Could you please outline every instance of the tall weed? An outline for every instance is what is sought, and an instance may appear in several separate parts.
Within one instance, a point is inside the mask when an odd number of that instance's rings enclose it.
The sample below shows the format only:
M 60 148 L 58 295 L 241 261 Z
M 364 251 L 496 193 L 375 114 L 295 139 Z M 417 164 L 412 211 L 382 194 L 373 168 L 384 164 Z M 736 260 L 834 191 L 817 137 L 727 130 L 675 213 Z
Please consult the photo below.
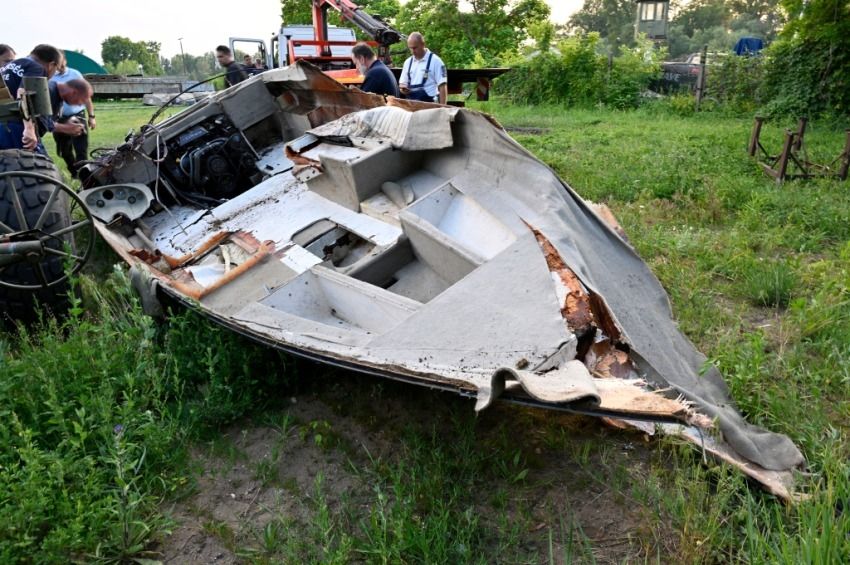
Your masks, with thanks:
M 159 500 L 186 487 L 188 472 L 184 459 L 186 441 L 199 432 L 201 426 L 230 420 L 269 399 L 269 387 L 280 385 L 285 366 L 278 354 L 249 344 L 188 314 L 175 315 L 169 325 L 159 326 L 144 315 L 123 271 L 118 269 L 101 284 L 85 277 L 77 280 L 90 311 L 80 308 L 78 298 L 64 322 L 50 320 L 35 328 L 20 327 L 16 334 L 0 334 L 0 412 L 8 423 L 0 429 L 0 521 L 7 526 L 0 536 L 0 563 L 21 561 L 64 562 L 76 559 L 119 560 L 145 556 L 144 550 L 167 526 L 158 513 Z

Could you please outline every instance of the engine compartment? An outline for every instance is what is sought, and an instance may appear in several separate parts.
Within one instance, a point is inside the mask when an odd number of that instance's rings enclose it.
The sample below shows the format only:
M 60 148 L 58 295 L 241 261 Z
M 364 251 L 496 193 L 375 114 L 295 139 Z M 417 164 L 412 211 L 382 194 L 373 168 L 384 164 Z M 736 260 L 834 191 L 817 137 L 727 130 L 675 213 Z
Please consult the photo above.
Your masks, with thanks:
M 227 116 L 220 114 L 202 122 L 166 142 L 168 158 L 163 162 L 161 171 L 174 187 L 182 191 L 198 194 L 217 200 L 229 199 L 250 188 L 262 180 L 263 175 L 256 167 L 258 157 L 243 133 L 234 126 Z

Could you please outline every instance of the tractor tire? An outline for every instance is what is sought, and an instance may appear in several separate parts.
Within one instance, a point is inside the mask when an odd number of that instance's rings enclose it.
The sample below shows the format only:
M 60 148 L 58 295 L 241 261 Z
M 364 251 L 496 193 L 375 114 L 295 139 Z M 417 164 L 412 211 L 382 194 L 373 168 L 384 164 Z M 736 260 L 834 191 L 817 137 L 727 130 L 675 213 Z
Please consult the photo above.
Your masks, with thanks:
M 69 303 L 68 297 L 69 285 L 67 281 L 58 284 L 33 290 L 11 288 L 0 285 L 0 326 L 10 327 L 15 321 L 29 323 L 38 319 L 40 310 L 58 316 L 67 311 Z M 20 197 L 21 206 L 28 226 L 33 226 L 40 216 L 55 185 L 36 178 L 27 177 L 0 178 L 0 220 L 13 231 L 22 229 L 15 207 L 14 183 Z M 0 172 L 23 171 L 43 174 L 62 182 L 62 177 L 52 161 L 47 156 L 20 150 L 0 150 Z M 29 264 L 15 264 L 1 270 L 0 279 L 5 282 L 22 285 L 40 285 L 35 267 Z M 63 193 L 54 202 L 53 207 L 42 228 L 49 233 L 69 226 L 71 222 L 68 206 L 68 199 Z M 40 262 L 45 274 L 50 281 L 63 276 L 63 258 L 49 255 Z M 69 233 L 61 238 L 73 248 L 73 237 Z M 51 248 L 62 249 L 62 241 L 48 243 Z M 0 238 L 4 235 L 6 230 L 0 230 Z

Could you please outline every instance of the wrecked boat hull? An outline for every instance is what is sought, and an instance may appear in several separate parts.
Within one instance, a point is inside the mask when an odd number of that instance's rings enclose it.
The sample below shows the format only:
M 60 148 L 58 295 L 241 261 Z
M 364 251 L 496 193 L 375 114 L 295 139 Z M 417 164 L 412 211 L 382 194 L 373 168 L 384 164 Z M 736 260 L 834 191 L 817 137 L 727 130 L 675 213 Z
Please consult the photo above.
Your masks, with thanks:
M 153 285 L 224 326 L 273 347 L 322 362 L 476 398 L 477 411 L 498 400 L 610 418 L 652 432 L 676 433 L 742 469 L 780 497 L 791 498 L 791 472 L 803 458 L 787 438 L 748 425 L 732 406 L 721 377 L 676 329 L 664 289 L 628 243 L 590 205 L 486 116 L 470 111 L 379 97 L 349 90 L 305 64 L 257 76 L 141 133 L 93 167 L 91 183 L 102 185 L 84 192 L 108 244 L 149 281 L 137 285 L 149 291 Z M 151 205 L 140 213 L 139 199 Z

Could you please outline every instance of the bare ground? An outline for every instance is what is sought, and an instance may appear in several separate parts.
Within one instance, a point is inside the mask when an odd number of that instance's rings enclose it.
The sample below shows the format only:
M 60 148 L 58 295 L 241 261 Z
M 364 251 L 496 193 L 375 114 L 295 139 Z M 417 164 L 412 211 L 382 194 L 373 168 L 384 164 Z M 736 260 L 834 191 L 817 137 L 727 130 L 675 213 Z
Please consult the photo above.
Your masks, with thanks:
M 645 479 L 650 458 L 657 457 L 657 447 L 638 434 L 605 429 L 599 420 L 499 404 L 477 417 L 471 417 L 473 402 L 450 395 L 340 371 L 313 384 L 289 400 L 287 407 L 257 421 L 246 421 L 223 432 L 221 438 L 193 447 L 192 454 L 197 474 L 194 494 L 165 509 L 177 525 L 157 549 L 164 563 L 297 562 L 314 553 L 306 545 L 331 515 L 334 526 L 357 538 L 359 521 L 366 520 L 375 501 L 373 468 L 409 457 L 404 430 L 437 437 L 440 442 L 453 442 L 459 426 L 474 426 L 475 451 L 492 457 L 493 472 L 484 472 L 470 497 L 486 542 L 483 562 L 563 563 L 569 560 L 621 563 L 675 554 L 676 536 L 670 531 L 656 531 L 649 507 L 634 499 L 635 486 Z M 283 551 L 274 544 L 286 537 Z M 520 465 L 510 455 L 521 454 Z

